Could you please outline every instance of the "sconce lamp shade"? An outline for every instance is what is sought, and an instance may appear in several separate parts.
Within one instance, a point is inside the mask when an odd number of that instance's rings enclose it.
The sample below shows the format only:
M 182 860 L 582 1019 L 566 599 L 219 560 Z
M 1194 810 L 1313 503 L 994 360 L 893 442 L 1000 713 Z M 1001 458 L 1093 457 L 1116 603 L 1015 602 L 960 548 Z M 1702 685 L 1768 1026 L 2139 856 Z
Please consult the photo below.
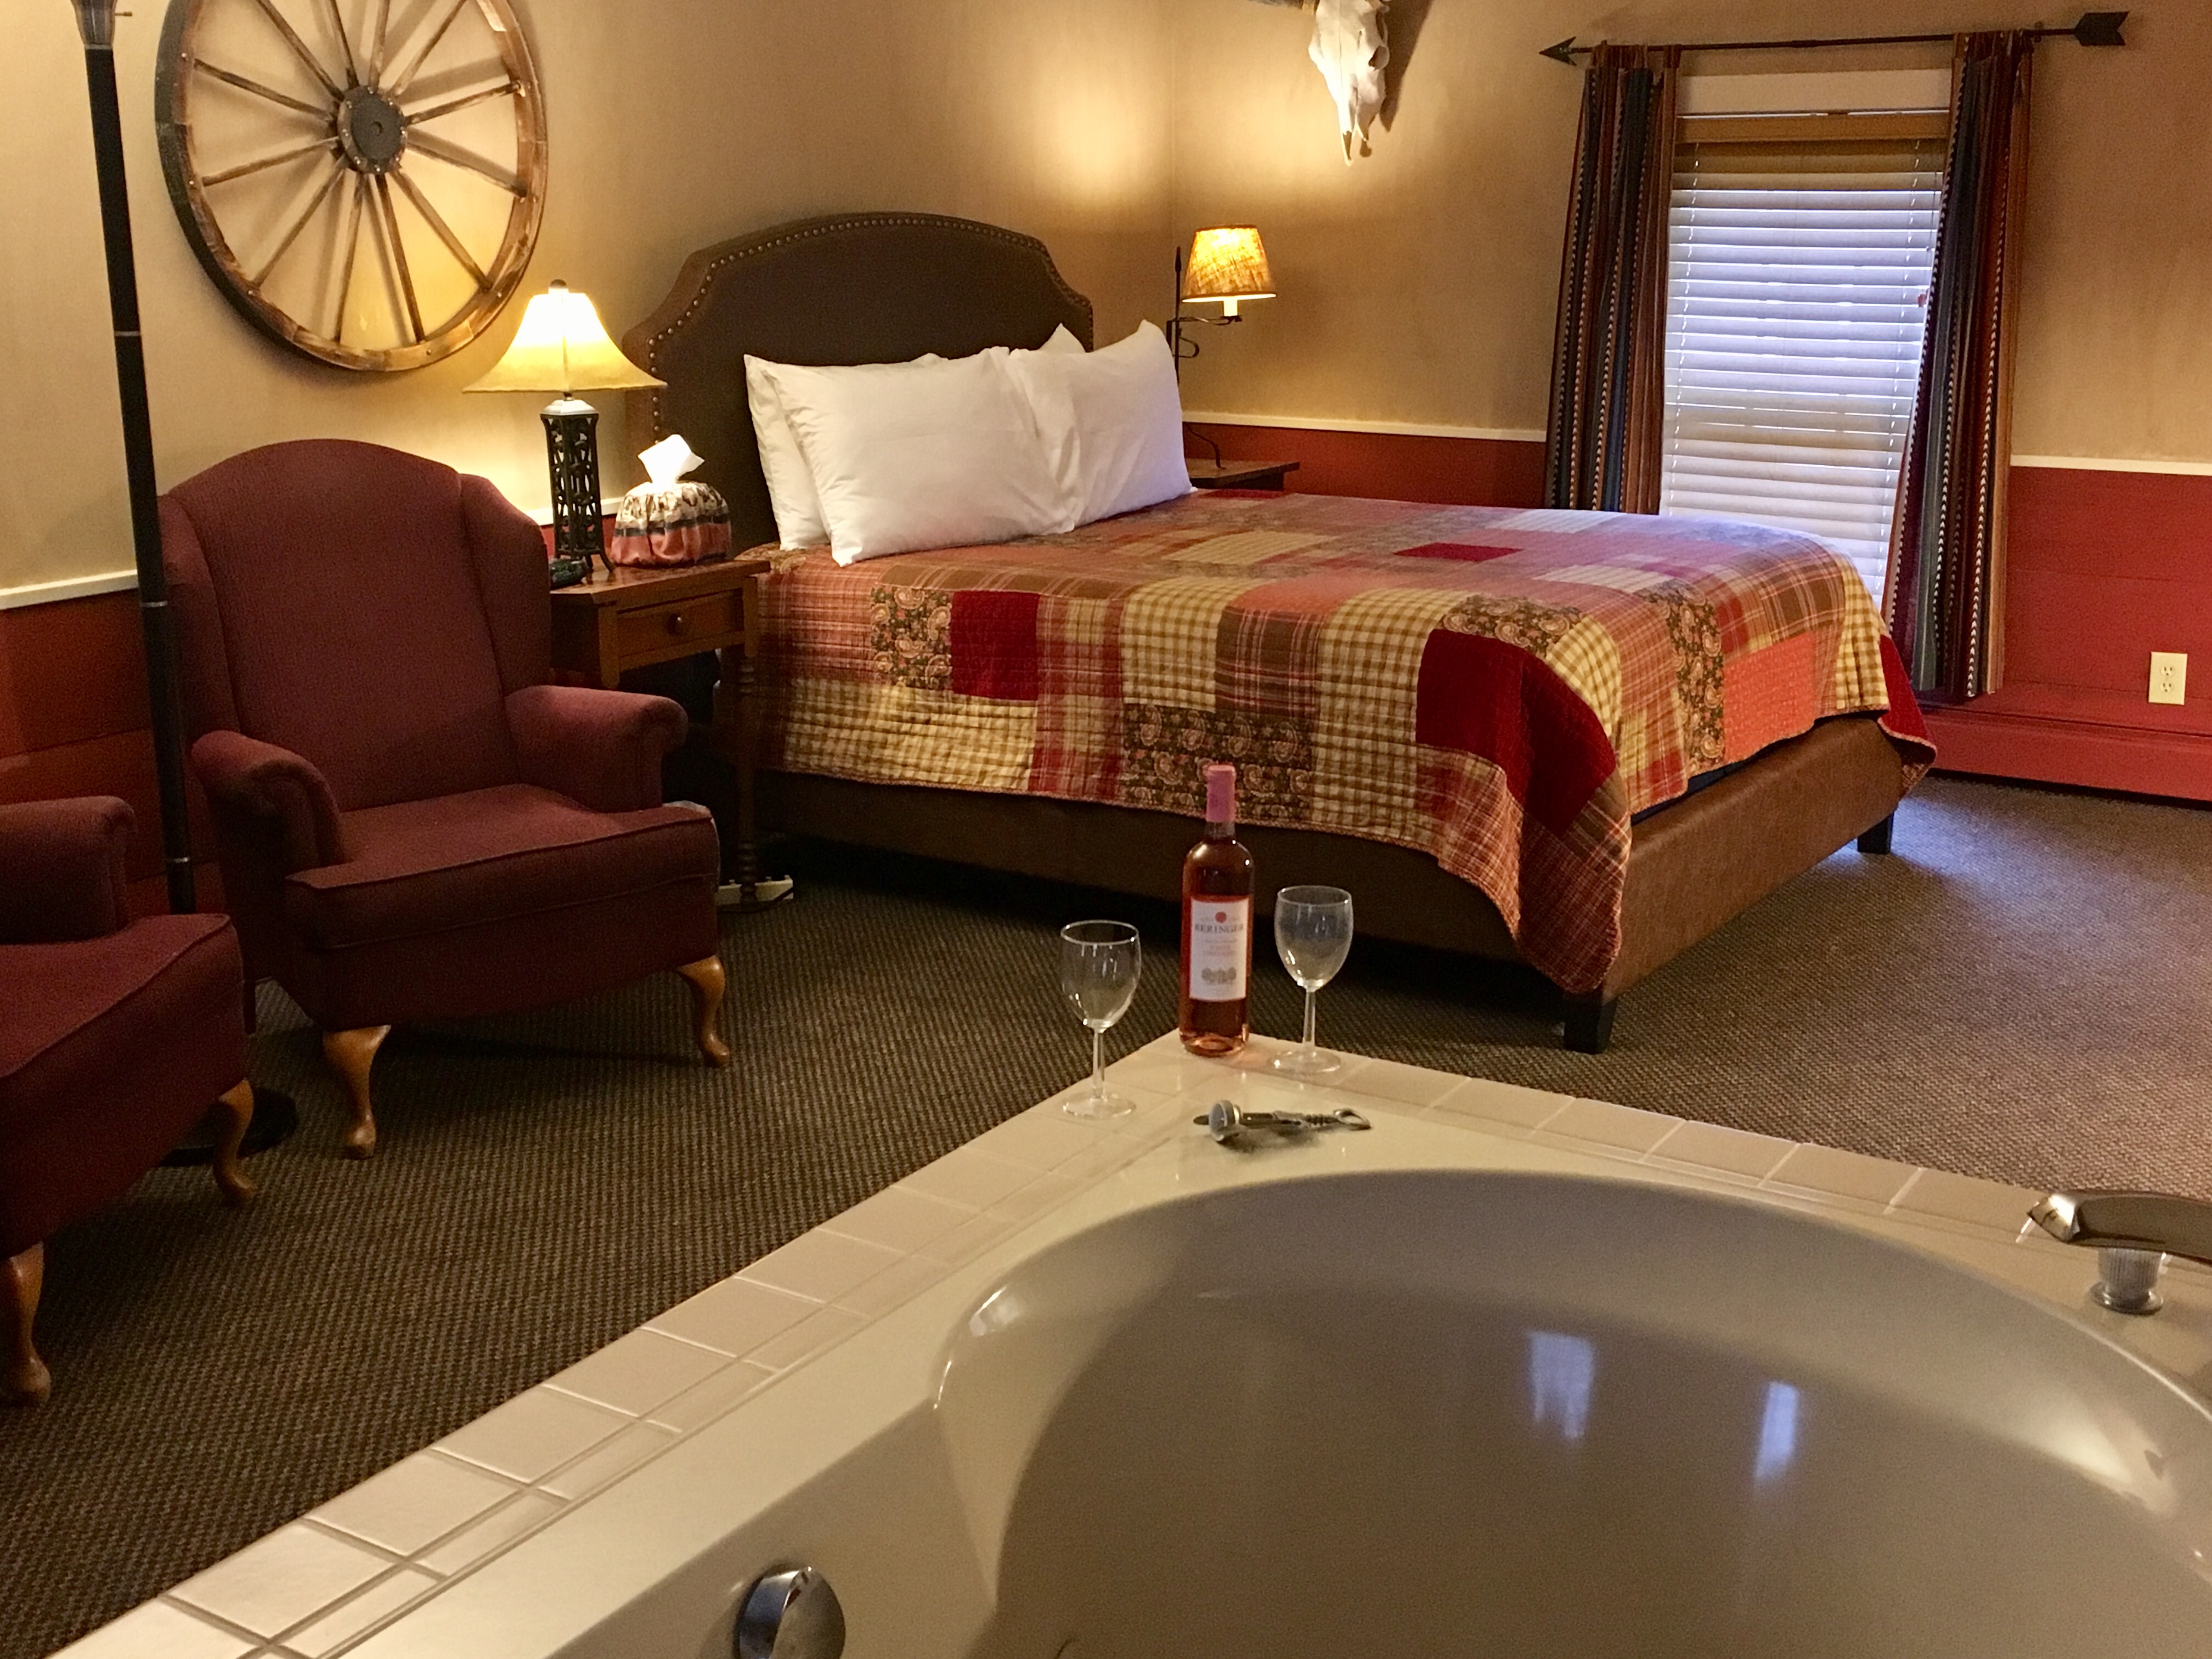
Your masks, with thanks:
M 464 389 L 471 392 L 552 392 L 566 397 L 580 391 L 650 388 L 665 384 L 632 365 L 606 333 L 589 298 L 556 280 L 548 292 L 531 298 L 514 339 L 499 362 L 483 376 Z
M 1225 316 L 1235 316 L 1241 301 L 1273 297 L 1273 287 L 1262 240 L 1254 227 L 1224 227 L 1196 231 L 1184 279 L 1183 296 L 1186 300 L 1222 302 Z

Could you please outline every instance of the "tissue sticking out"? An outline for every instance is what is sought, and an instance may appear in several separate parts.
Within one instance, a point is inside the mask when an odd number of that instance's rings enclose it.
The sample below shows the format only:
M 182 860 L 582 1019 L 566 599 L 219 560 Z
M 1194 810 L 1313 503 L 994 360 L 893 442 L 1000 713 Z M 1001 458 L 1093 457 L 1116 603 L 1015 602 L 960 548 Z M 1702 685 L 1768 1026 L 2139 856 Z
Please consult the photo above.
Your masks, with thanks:
M 703 464 L 703 459 L 692 451 L 682 434 L 672 434 L 638 453 L 653 485 L 664 489 L 672 485 Z

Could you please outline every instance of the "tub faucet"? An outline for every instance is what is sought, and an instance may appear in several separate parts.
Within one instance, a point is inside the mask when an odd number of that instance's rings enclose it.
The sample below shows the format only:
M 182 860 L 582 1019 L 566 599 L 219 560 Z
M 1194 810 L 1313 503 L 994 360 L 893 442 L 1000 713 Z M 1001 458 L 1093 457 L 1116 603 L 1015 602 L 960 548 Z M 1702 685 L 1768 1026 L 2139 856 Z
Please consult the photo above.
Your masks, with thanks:
M 2168 1255 L 2212 1267 L 2212 1205 L 2177 1196 L 2140 1192 L 2091 1190 L 2052 1194 L 2032 1207 L 2030 1216 L 2046 1233 L 2063 1243 L 2098 1249 L 2100 1277 L 2092 1293 L 2095 1300 L 2112 1311 L 2134 1315 L 2153 1314 L 2163 1304 L 2157 1286 Z

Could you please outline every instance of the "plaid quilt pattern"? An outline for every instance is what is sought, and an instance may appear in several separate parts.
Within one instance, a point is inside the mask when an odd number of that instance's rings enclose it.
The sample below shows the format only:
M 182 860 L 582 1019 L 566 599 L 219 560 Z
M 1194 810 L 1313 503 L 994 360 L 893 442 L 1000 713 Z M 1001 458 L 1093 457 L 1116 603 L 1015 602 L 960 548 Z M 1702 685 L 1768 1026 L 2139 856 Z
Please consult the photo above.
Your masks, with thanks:
M 1815 539 L 1734 522 L 1547 510 L 1451 507 L 1337 497 L 1197 495 L 1062 535 L 896 556 L 842 569 L 823 551 L 773 556 L 761 677 L 767 766 L 870 781 L 1006 791 L 1201 814 L 1205 764 L 1235 762 L 1246 819 L 1380 839 L 1423 850 L 1492 899 L 1530 963 L 1569 991 L 1596 988 L 1618 952 L 1620 898 L 1635 814 L 1682 795 L 1694 778 L 1843 714 L 1879 713 L 1916 779 L 1935 753 L 1869 595 L 1848 563 Z

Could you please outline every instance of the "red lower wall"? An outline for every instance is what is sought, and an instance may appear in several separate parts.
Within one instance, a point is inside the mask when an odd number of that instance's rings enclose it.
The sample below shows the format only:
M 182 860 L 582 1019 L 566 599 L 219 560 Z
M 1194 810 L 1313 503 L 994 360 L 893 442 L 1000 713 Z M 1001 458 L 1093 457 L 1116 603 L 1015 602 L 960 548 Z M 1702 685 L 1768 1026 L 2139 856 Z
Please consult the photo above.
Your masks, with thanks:
M 1929 723 L 1947 769 L 2212 801 L 2212 477 L 2056 468 L 2016 468 L 2012 475 L 2005 686 L 1958 708 L 1930 710 Z M 2151 650 L 2186 652 L 2193 660 L 2188 701 L 2181 706 L 2151 705 L 2146 698 Z
M 143 914 L 167 908 L 162 891 L 160 822 L 142 642 L 135 592 L 123 592 L 0 611 L 0 803 L 92 794 L 118 795 L 132 804 L 139 821 L 129 864 L 134 902 Z M 203 876 L 203 904 L 219 898 L 211 869 Z
M 1194 424 L 1188 429 L 1213 441 L 1228 459 L 1296 460 L 1299 469 L 1286 480 L 1292 491 L 1452 504 L 1536 507 L 1542 503 L 1544 480 L 1544 446 L 1522 441 L 1410 435 L 1267 427 Z M 1186 442 L 1186 451 L 1193 455 L 1211 454 L 1202 442 Z
M 2212 801 L 2212 477 L 2024 467 L 2013 473 L 2007 686 L 1967 707 L 1929 712 L 1944 769 Z M 137 809 L 141 824 L 131 868 L 143 906 L 160 908 L 158 813 L 135 595 L 125 592 L 0 611 L 0 802 L 91 793 L 120 794 Z M 1294 490 L 1478 505 L 1534 506 L 1541 501 L 1543 446 L 1527 441 L 1212 425 L 1200 428 L 1232 459 L 1297 460 Z M 2151 649 L 2189 652 L 2197 668 L 2185 706 L 2160 708 L 2144 701 Z

